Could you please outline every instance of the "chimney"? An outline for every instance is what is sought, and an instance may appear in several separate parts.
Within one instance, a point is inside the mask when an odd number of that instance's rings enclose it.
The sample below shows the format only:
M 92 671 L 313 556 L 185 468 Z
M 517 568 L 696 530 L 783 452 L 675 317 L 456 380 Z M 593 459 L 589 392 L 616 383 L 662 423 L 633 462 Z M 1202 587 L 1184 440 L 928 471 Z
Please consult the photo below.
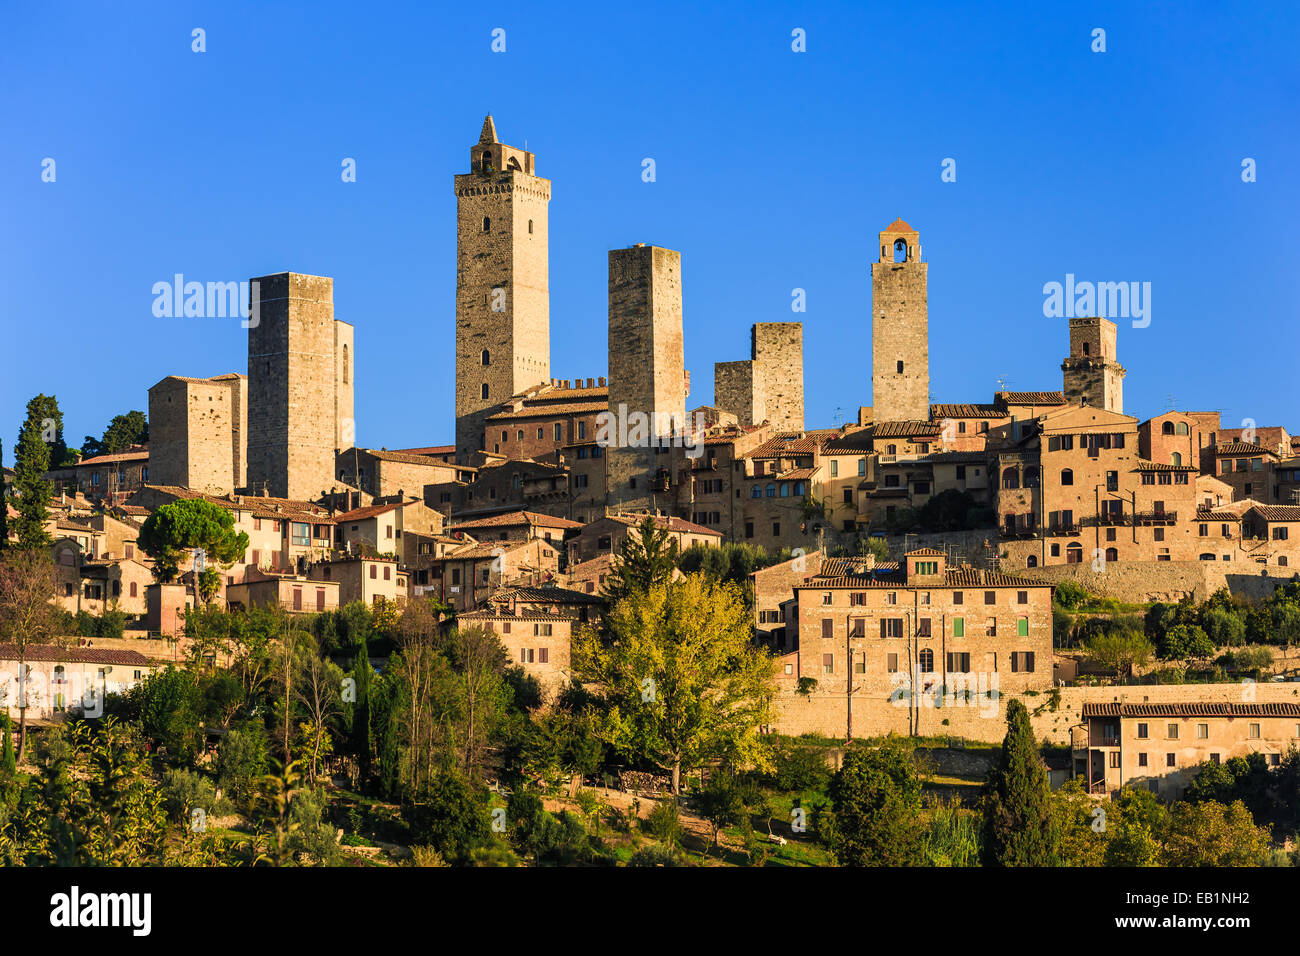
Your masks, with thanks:
M 594 379 L 589 376 L 586 380 L 586 387 L 589 389 L 594 387 Z
M 601 387 L 605 387 L 607 383 L 605 377 L 598 377 L 598 385 Z

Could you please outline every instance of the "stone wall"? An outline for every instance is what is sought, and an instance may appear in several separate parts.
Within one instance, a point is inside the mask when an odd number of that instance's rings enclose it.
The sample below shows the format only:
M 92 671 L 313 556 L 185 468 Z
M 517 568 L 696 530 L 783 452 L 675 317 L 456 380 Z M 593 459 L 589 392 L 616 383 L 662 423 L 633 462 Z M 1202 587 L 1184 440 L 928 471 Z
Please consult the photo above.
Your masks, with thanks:
M 797 322 L 780 323 L 757 323 L 751 329 L 751 358 L 759 371 L 756 377 L 761 383 L 761 401 L 766 417 L 778 431 L 804 431 L 804 400 L 802 324 Z

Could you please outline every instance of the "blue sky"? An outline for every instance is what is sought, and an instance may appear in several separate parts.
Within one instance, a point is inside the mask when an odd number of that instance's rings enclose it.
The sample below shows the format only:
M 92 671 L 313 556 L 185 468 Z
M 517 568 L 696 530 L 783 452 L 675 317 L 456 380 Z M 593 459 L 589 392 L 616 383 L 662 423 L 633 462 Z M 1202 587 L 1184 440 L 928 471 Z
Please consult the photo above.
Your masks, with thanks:
M 246 370 L 246 333 L 235 319 L 155 319 L 151 286 L 174 275 L 221 282 L 287 270 L 334 276 L 336 316 L 356 325 L 357 442 L 393 448 L 453 440 L 455 201 L 451 187 L 489 110 L 503 141 L 536 152 L 538 174 L 550 179 L 552 375 L 565 379 L 606 374 L 607 250 L 643 241 L 682 250 L 691 405 L 711 402 L 713 362 L 747 358 L 751 322 L 804 321 L 807 425 L 830 426 L 870 401 L 870 270 L 878 232 L 900 215 L 920 232 L 928 273 L 933 400 L 987 402 L 1001 377 L 1011 389 L 1060 389 L 1066 321 L 1043 317 L 1043 283 L 1065 279 L 1151 282 L 1152 324 L 1141 330 L 1119 323 L 1126 412 L 1145 418 L 1169 408 L 1222 410 L 1226 427 L 1246 417 L 1300 431 L 1297 233 L 1298 6 L 1294 5 L 1124 4 L 779 4 L 484 4 L 226 3 L 34 4 L 8 7 L 0 40 L 0 305 L 7 362 L 0 383 L 0 432 L 8 463 L 26 401 L 39 391 L 58 394 L 73 447 L 119 412 L 147 406 L 147 388 L 167 374 L 202 376 Z M 807 313 L 791 314 L 791 289 L 806 289 Z M 341 182 L 342 158 L 357 160 L 357 183 Z M 807 31 L 807 53 L 791 52 L 792 29 Z M 941 161 L 956 159 L 957 182 L 941 183 Z M 506 29 L 506 53 L 491 52 L 491 30 Z M 1256 160 L 1258 182 L 1241 182 L 1243 158 Z M 206 30 L 206 53 L 191 52 L 193 28 Z M 641 181 L 643 158 L 656 160 L 657 182 Z M 56 182 L 41 182 L 43 158 L 56 160 Z M 1106 29 L 1106 53 L 1090 51 L 1096 27 Z

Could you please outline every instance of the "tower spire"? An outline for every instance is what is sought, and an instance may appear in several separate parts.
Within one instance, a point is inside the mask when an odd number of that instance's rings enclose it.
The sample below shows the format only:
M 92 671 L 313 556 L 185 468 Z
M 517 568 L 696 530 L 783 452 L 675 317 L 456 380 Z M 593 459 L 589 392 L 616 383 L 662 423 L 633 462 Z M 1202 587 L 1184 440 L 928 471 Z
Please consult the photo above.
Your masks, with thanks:
M 485 118 L 482 129 L 479 142 L 482 143 L 497 143 L 498 141 L 492 114 L 488 113 Z

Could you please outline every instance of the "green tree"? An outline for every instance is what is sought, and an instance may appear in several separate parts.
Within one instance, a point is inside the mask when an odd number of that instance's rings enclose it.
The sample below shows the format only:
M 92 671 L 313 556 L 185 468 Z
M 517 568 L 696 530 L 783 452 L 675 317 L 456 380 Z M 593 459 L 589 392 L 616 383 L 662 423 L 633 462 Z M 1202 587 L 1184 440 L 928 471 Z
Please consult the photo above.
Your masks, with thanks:
M 28 403 L 26 420 L 20 430 L 15 448 L 15 469 L 14 484 L 18 515 L 13 525 L 20 547 L 47 547 L 51 541 L 45 526 L 49 518 L 48 509 L 54 486 L 44 477 L 50 468 L 61 462 L 60 456 L 67 453 L 61 442 L 61 412 L 55 420 L 50 417 L 49 404 L 54 399 L 39 394 Z
M 363 792 L 369 781 L 371 770 L 372 738 L 371 703 L 371 670 L 368 647 L 363 634 L 359 649 L 353 663 L 352 676 L 355 682 L 356 699 L 352 706 L 349 740 L 349 748 L 357 760 L 360 783 Z
M 1268 831 L 1256 825 L 1249 811 L 1240 800 L 1228 805 L 1213 801 L 1192 803 L 1179 801 L 1172 809 L 1169 832 L 1165 842 L 1163 863 L 1168 866 L 1183 867 L 1206 867 L 1259 866 L 1267 855 L 1269 846 Z
M 455 771 L 446 770 L 435 775 L 422 800 L 411 806 L 409 814 L 413 831 L 419 836 L 419 842 L 434 846 L 445 859 L 452 862 L 464 860 L 477 848 L 483 847 L 491 842 L 491 828 L 486 804 L 474 791 L 463 777 Z
M 113 454 L 121 452 L 134 445 L 145 444 L 149 441 L 149 431 L 145 412 L 133 410 L 127 413 L 115 416 L 105 430 L 101 438 L 97 440 L 91 436 L 85 436 L 82 447 L 82 456 L 88 458 L 104 454 Z
M 1195 624 L 1180 624 L 1169 626 L 1164 632 L 1162 641 L 1157 643 L 1157 648 L 1160 658 L 1168 660 L 1198 659 L 1212 656 L 1215 647 L 1204 630 Z
M 231 512 L 204 499 L 181 499 L 159 507 L 147 518 L 139 534 L 140 549 L 155 562 L 154 575 L 161 582 L 170 582 L 178 576 L 182 560 L 188 550 L 203 549 L 207 561 L 227 568 L 245 554 L 249 541 L 247 533 L 234 531 L 234 517 Z M 203 600 L 212 598 L 210 593 Z
M 2 469 L 0 469 L 0 552 L 3 552 L 8 545 L 9 541 L 8 512 L 8 482 L 4 479 Z M 0 440 L 0 466 L 3 462 L 3 442 Z
M 19 673 L 26 675 L 26 656 L 32 646 L 50 642 L 54 637 L 60 617 L 54 604 L 56 589 L 56 570 L 47 550 L 32 548 L 8 548 L 0 557 L 0 642 L 15 646 Z M 19 730 L 20 739 L 18 761 L 22 761 L 27 747 L 26 717 L 29 704 L 25 679 L 18 684 Z
M 1090 656 L 1101 665 L 1115 671 L 1116 677 L 1122 679 L 1126 674 L 1131 675 L 1133 667 L 1145 665 L 1150 659 L 1155 649 L 1141 630 L 1110 630 L 1094 635 L 1087 644 L 1087 649 Z
M 7 710 L 0 713 L 0 722 L 3 726 L 3 748 L 0 754 L 0 773 L 11 778 L 16 772 L 17 767 L 11 731 L 11 723 Z
M 643 593 L 655 586 L 668 584 L 678 563 L 678 542 L 672 535 L 666 521 L 661 528 L 653 516 L 647 514 L 637 527 L 628 529 L 607 580 L 606 593 L 611 602 L 615 602 L 632 593 Z
M 1244 643 L 1246 629 L 1244 620 L 1235 612 L 1219 607 L 1210 607 L 1202 613 L 1202 627 L 1214 645 L 1218 647 L 1238 646 Z
M 607 708 L 596 730 L 613 747 L 671 773 L 674 793 L 680 793 L 681 773 L 717 757 L 738 765 L 766 767 L 767 754 L 757 731 L 768 722 L 775 693 L 774 665 L 768 653 L 751 642 L 752 620 L 735 585 L 711 583 L 696 574 L 674 584 L 656 584 L 643 593 L 632 593 L 611 607 L 601 631 L 580 627 L 572 643 L 573 667 L 581 680 L 601 685 Z
M 1050 794 L 1045 766 L 1038 752 L 1027 711 L 1019 699 L 1011 699 L 1007 706 L 1007 729 L 999 762 L 990 775 L 985 791 L 985 827 L 984 848 L 985 864 L 993 866 L 1046 866 L 1055 863 L 1058 847 L 1058 835 L 1055 831 L 1050 808 Z
M 823 837 L 841 866 L 915 866 L 921 861 L 923 833 L 920 816 L 921 784 L 907 752 L 896 742 L 890 741 L 877 749 L 851 749 L 829 784 L 830 807 L 820 820 Z

